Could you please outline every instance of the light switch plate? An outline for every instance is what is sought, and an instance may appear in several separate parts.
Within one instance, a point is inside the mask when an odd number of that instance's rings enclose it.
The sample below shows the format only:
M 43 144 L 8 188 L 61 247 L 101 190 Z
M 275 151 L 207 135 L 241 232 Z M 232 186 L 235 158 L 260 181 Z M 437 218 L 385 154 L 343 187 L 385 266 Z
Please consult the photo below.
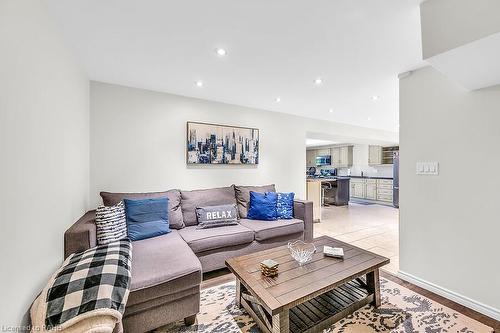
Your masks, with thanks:
M 416 174 L 421 175 L 438 175 L 439 173 L 439 163 L 437 162 L 417 162 L 416 165 Z

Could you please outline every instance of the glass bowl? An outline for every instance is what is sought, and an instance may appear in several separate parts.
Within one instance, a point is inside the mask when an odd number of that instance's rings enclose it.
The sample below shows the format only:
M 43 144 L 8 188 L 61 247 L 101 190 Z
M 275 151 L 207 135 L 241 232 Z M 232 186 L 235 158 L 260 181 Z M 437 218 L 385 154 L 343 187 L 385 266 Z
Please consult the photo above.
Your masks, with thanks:
M 313 255 L 316 251 L 316 246 L 312 243 L 307 243 L 300 240 L 288 243 L 288 248 L 290 252 L 292 257 L 299 263 L 299 267 L 311 260 Z

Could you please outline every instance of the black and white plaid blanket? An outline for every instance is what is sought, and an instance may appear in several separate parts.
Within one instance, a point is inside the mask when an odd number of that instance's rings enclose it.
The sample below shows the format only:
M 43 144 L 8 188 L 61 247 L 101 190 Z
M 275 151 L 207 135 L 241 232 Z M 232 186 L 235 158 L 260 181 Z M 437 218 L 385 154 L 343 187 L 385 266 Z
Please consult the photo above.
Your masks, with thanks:
M 103 313 L 107 310 L 119 320 L 124 311 L 129 292 L 131 276 L 131 265 L 132 245 L 128 238 L 105 245 L 101 245 L 81 253 L 71 255 L 66 261 L 50 283 L 45 299 L 46 305 L 45 326 L 48 330 L 59 327 L 65 323 L 78 321 L 78 316 L 87 317 L 91 316 L 93 312 Z

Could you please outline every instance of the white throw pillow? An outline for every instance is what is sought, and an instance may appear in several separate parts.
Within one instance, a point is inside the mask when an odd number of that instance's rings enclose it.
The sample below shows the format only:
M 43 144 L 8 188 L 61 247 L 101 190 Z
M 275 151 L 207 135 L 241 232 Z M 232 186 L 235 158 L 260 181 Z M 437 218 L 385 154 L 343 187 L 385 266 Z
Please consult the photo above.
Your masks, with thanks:
M 96 217 L 95 221 L 97 229 L 97 233 L 96 236 L 98 245 L 104 245 L 127 237 L 127 230 L 125 210 L 123 201 L 120 201 L 116 206 L 99 206 L 96 210 Z

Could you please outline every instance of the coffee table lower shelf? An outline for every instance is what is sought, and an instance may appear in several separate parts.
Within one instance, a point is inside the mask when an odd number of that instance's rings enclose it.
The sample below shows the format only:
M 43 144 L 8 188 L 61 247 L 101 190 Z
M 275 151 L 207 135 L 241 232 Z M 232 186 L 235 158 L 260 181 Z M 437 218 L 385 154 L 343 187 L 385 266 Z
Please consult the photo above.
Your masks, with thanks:
M 296 333 L 304 333 L 321 332 L 325 328 L 366 305 L 374 302 L 374 294 L 370 294 L 367 286 L 364 280 L 359 279 L 355 279 L 343 285 L 293 307 L 288 310 L 289 325 L 289 332 Z M 271 316 L 260 308 L 258 304 L 248 301 L 252 299 L 251 295 L 245 295 L 246 290 L 242 292 L 241 304 L 254 318 L 264 332 L 272 332 L 273 325 Z

